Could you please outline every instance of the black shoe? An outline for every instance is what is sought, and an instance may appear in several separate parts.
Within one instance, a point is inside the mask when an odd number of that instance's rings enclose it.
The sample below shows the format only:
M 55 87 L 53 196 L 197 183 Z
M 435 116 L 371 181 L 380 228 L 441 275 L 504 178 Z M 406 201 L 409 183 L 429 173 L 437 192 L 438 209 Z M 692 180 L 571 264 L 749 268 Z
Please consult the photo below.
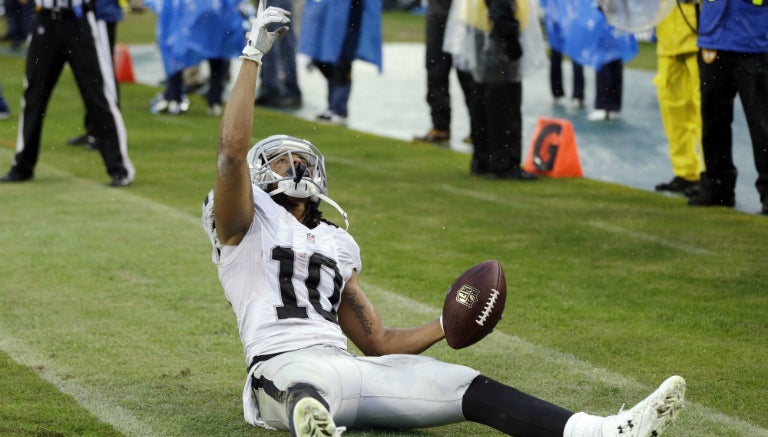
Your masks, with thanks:
M 718 206 L 735 207 L 735 194 L 731 193 L 727 194 L 721 193 L 715 193 L 700 189 L 696 194 L 688 198 L 688 206 Z
M 260 95 L 262 96 L 258 96 L 255 100 L 255 106 L 273 106 L 277 103 L 277 98 L 265 95 Z
M 85 134 L 80 136 L 74 137 L 67 139 L 66 144 L 71 145 L 84 145 L 95 140 L 92 136 L 88 134 Z
M 678 176 L 675 176 L 670 182 L 662 183 L 656 185 L 655 188 L 656 191 L 666 191 L 678 193 L 685 193 L 689 189 L 694 186 L 698 185 L 698 181 L 690 181 L 685 179 Z
M 517 166 L 513 168 L 502 172 L 496 172 L 488 173 L 488 177 L 492 179 L 517 180 L 529 181 L 536 180 L 540 179 L 540 176 L 536 174 L 527 172 L 520 167 Z
M 685 197 L 689 198 L 697 195 L 699 192 L 701 188 L 699 183 L 696 183 L 696 184 L 689 187 L 685 189 L 683 193 Z
M 82 145 L 88 150 L 99 150 L 98 140 L 92 135 L 86 134 L 81 136 L 71 138 L 67 140 L 67 144 L 75 146 Z
M 132 184 L 133 181 L 128 176 L 124 176 L 116 175 L 114 177 L 113 175 L 110 184 L 111 187 L 126 187 Z
M 303 103 L 301 96 L 283 96 L 278 99 L 273 105 L 276 107 L 286 109 L 300 109 Z
M 424 142 L 436 144 L 445 143 L 450 141 L 450 132 L 436 129 L 430 129 L 425 135 L 421 136 L 416 136 L 412 139 L 417 142 Z
M 5 183 L 22 182 L 30 180 L 33 178 L 33 173 L 22 173 L 12 168 L 8 173 L 0 178 L 0 183 Z
M 762 204 L 761 214 L 766 215 L 768 215 L 768 199 L 767 199 L 763 201 Z

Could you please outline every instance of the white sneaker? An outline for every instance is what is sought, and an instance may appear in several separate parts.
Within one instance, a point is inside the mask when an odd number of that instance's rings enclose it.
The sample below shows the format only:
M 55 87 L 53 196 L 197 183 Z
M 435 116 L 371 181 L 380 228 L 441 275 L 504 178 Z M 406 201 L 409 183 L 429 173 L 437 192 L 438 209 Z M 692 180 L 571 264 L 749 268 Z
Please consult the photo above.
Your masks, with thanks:
M 609 111 L 601 109 L 597 109 L 590 112 L 587 116 L 587 121 L 598 121 L 611 120 L 620 118 L 620 113 L 617 111 Z
M 337 114 L 329 110 L 327 110 L 316 117 L 316 121 L 324 123 L 342 126 L 346 126 L 347 118 L 343 116 Z
M 179 102 L 173 100 L 168 103 L 167 108 L 167 113 L 173 115 L 177 115 L 181 113 L 182 111 L 181 107 L 179 103 Z
M 346 429 L 345 427 L 336 427 L 332 417 L 326 408 L 316 399 L 309 397 L 305 397 L 298 401 L 294 408 L 292 415 L 292 421 L 293 429 L 291 435 L 297 437 L 340 437 Z
M 208 115 L 217 116 L 221 116 L 223 112 L 223 109 L 221 104 L 216 103 L 207 107 L 206 114 Z
M 657 437 L 668 428 L 677 417 L 684 406 L 684 399 L 686 387 L 684 378 L 678 376 L 672 376 L 662 383 L 660 387 L 650 395 L 631 409 L 605 418 L 602 429 L 602 437 Z

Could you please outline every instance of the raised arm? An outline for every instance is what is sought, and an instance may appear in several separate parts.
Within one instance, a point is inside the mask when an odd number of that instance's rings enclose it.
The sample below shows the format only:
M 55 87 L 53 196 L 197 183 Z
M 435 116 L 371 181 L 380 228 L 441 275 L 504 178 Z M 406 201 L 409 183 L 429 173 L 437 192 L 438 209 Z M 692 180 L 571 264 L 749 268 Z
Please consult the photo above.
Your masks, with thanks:
M 380 355 L 397 353 L 410 354 L 419 354 L 444 338 L 443 332 L 438 318 L 417 327 L 405 328 L 390 328 L 386 327 L 370 301 L 361 288 L 357 275 L 354 271 L 344 288 L 338 312 L 338 317 L 341 328 L 351 341 L 366 355 Z
M 246 45 L 243 50 L 242 63 L 221 120 L 218 143 L 217 162 L 217 177 L 214 193 L 216 231 L 220 242 L 225 245 L 238 245 L 250 226 L 253 219 L 253 205 L 252 188 L 247 160 L 247 153 L 251 143 L 254 113 L 254 102 L 258 73 L 262 58 L 271 48 L 275 40 L 288 30 L 285 26 L 271 33 L 266 29 L 269 23 L 288 23 L 290 13 L 280 8 L 270 7 L 264 10 L 260 10 L 256 18 L 252 19 L 252 28 Z

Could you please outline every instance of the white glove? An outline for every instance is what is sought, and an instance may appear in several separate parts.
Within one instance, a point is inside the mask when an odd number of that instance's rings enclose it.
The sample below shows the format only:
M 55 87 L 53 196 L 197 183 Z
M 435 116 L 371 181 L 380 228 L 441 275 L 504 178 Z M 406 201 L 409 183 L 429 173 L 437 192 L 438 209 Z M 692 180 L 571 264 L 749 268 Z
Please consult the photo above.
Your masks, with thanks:
M 273 23 L 290 23 L 289 12 L 281 8 L 271 6 L 263 10 L 260 10 L 256 17 L 250 18 L 251 26 L 251 31 L 247 36 L 248 40 L 246 45 L 242 51 L 241 59 L 253 61 L 260 64 L 263 56 L 270 50 L 274 42 L 278 38 L 288 30 L 288 26 L 283 26 L 272 32 L 267 31 L 267 25 Z

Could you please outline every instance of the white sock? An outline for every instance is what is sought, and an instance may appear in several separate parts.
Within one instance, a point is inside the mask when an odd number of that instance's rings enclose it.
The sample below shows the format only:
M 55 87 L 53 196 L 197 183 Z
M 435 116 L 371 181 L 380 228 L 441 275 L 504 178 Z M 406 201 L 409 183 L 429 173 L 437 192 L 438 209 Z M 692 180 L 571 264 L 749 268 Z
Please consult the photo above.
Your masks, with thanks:
M 600 416 L 589 415 L 589 414 L 580 411 L 569 418 L 564 429 L 563 437 L 601 437 L 604 418 Z

